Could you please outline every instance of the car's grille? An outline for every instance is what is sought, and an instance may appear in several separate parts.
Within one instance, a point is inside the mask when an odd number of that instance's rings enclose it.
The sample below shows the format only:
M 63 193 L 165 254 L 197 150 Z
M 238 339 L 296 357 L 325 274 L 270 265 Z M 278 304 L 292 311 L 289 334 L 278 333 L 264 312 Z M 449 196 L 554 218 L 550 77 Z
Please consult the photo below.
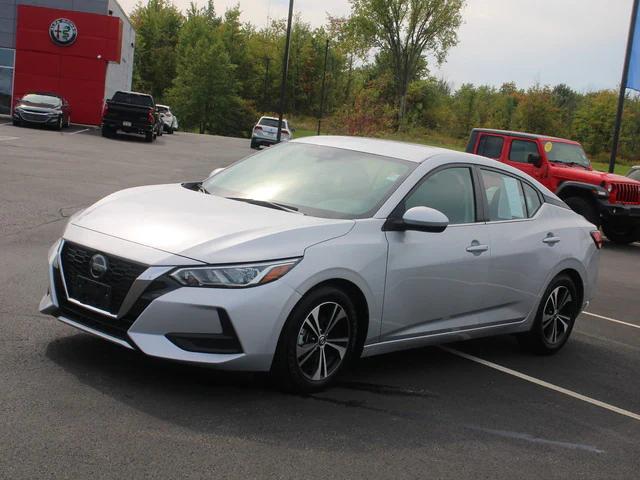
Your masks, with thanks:
M 100 253 L 107 259 L 108 266 L 106 272 L 98 281 L 110 287 L 111 291 L 110 300 L 106 310 L 113 315 L 117 314 L 127 294 L 136 278 L 146 270 L 147 266 L 102 253 L 96 250 L 65 241 L 61 253 L 61 261 L 65 284 L 70 298 L 77 299 L 79 277 L 92 278 L 90 270 L 90 261 L 93 256 Z M 104 309 L 104 306 L 88 304 L 96 308 Z
M 65 298 L 61 275 L 59 269 L 54 269 L 54 283 L 60 308 L 60 314 L 67 317 L 71 320 L 106 334 L 129 342 L 127 331 L 139 316 L 153 300 L 179 287 L 177 283 L 165 278 L 156 279 L 149 285 L 126 314 L 119 319 L 92 311 L 70 302 Z
M 49 118 L 48 114 L 43 113 L 29 112 L 24 110 L 20 110 L 20 115 L 22 119 L 28 121 L 33 122 L 46 123 Z
M 616 198 L 618 202 L 629 203 L 640 203 L 640 185 L 628 184 L 624 184 L 620 183 L 615 185 L 616 187 Z

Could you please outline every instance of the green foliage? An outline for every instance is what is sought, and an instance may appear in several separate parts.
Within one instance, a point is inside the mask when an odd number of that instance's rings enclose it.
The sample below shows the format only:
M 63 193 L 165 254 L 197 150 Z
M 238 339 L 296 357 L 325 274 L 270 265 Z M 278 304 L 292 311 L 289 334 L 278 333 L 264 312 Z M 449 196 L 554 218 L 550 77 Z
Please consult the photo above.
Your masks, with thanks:
M 145 6 L 139 2 L 131 14 L 131 19 L 136 32 L 136 40 L 134 62 L 134 74 L 133 89 L 148 92 L 159 102 L 163 99 L 164 94 L 171 84 L 176 71 L 176 48 L 178 36 L 183 20 L 182 13 L 168 0 L 149 0 Z
M 603 91 L 581 94 L 562 84 L 553 87 L 537 85 L 523 91 L 510 81 L 496 87 L 466 83 L 455 89 L 444 80 L 429 76 L 430 61 L 442 62 L 450 48 L 456 44 L 464 0 L 351 0 L 352 12 L 347 18 L 328 17 L 326 26 L 313 28 L 298 16 L 293 21 L 285 111 L 290 120 L 305 119 L 299 126 L 299 134 L 314 133 L 320 107 L 326 43 L 329 39 L 323 127 L 323 133 L 383 136 L 463 148 L 473 127 L 519 130 L 575 139 L 582 142 L 594 160 L 605 160 L 610 149 L 617 98 L 617 92 Z M 212 0 L 203 7 L 192 4 L 183 14 L 168 0 L 148 0 L 137 5 L 131 15 L 137 32 L 134 78 L 134 89 L 152 93 L 157 100 L 172 105 L 184 129 L 223 135 L 247 136 L 260 114 L 274 114 L 278 109 L 286 24 L 285 19 L 279 19 L 260 29 L 242 22 L 239 5 L 218 16 Z M 620 145 L 620 158 L 640 160 L 640 98 L 631 95 L 626 101 Z
M 457 31 L 462 22 L 461 12 L 464 5 L 464 0 L 350 0 L 352 8 L 352 22 L 356 31 L 373 46 L 380 49 L 380 59 L 393 74 L 396 97 L 399 124 L 402 125 L 406 111 L 406 103 L 409 84 L 427 70 L 424 55 L 431 54 L 439 64 L 443 62 L 449 49 L 457 44 Z

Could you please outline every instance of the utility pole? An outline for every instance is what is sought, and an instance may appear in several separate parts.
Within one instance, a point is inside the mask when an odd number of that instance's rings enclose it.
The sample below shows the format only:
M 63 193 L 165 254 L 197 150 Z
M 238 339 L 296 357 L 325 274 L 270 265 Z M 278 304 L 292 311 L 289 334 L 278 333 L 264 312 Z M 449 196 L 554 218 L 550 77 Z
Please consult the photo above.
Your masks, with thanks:
M 281 141 L 283 114 L 286 103 L 286 82 L 288 74 L 288 66 L 290 42 L 291 31 L 294 0 L 289 0 L 289 6 L 287 26 L 282 72 L 282 79 L 280 93 L 280 99 L 278 123 L 277 138 L 277 144 Z
M 624 105 L 629 74 L 629 68 L 633 47 L 638 11 L 639 0 L 634 0 L 630 25 L 622 77 L 620 89 L 616 117 L 615 122 L 612 147 L 609 165 L 609 173 L 613 173 L 615 168 L 616 159 L 620 134 Z
M 327 37 L 326 42 L 324 60 L 324 66 L 322 80 L 321 93 L 320 104 L 320 108 L 317 127 L 317 135 L 320 135 L 321 123 L 323 115 L 324 108 L 325 90 L 326 77 L 327 63 L 329 43 L 329 39 Z
M 263 109 L 266 113 L 267 109 L 267 99 L 268 79 L 269 75 L 270 57 L 265 57 L 266 66 L 265 73 L 264 83 L 263 104 Z

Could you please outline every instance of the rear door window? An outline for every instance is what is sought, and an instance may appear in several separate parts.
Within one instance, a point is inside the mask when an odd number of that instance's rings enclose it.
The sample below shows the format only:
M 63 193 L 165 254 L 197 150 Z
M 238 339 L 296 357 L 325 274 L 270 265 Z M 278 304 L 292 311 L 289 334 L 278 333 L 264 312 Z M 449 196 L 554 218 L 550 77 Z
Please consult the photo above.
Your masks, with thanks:
M 512 140 L 509 155 L 509 160 L 514 162 L 523 163 L 527 163 L 529 154 L 539 154 L 537 143 L 532 141 L 524 140 Z
M 522 219 L 527 218 L 527 208 L 524 193 L 522 187 L 522 183 L 517 178 L 491 170 L 486 170 L 482 169 L 481 173 L 484 186 L 484 192 L 488 207 L 488 213 L 489 221 L 502 221 Z
M 500 158 L 502 151 L 504 142 L 504 138 L 499 136 L 491 135 L 482 135 L 478 145 L 477 154 L 486 157 L 495 159 Z
M 540 198 L 540 196 L 536 190 L 528 184 L 523 182 L 523 187 L 527 208 L 529 218 L 530 217 L 534 216 L 537 211 L 538 211 L 542 204 Z

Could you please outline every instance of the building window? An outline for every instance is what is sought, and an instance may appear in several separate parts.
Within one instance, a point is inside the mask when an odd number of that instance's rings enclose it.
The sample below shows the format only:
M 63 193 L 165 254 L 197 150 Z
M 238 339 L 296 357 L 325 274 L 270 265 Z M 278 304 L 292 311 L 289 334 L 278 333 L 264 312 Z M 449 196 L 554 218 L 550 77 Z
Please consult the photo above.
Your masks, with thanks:
M 15 51 L 12 49 L 0 48 L 0 114 L 10 114 L 11 110 L 11 104 L 14 71 Z

